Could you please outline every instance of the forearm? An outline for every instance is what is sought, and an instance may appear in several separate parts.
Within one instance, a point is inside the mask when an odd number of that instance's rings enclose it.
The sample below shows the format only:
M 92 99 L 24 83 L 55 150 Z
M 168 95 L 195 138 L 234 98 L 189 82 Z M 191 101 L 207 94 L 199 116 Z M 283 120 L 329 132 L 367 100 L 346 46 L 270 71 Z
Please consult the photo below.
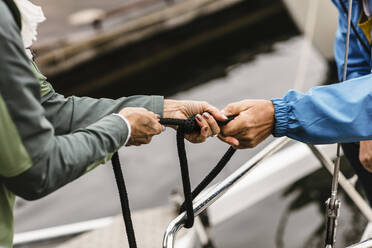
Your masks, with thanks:
M 48 97 L 41 102 L 46 112 L 46 117 L 53 125 L 57 134 L 66 134 L 80 128 L 84 128 L 110 114 L 117 113 L 122 109 L 126 107 L 143 107 L 157 114 L 162 115 L 163 113 L 163 97 L 159 96 L 139 96 L 123 97 L 116 100 L 103 98 L 99 99 L 96 99 L 88 97 L 76 97 L 74 96 L 65 98 L 65 97 L 59 94 L 52 92 Z
M 351 80 L 335 85 L 316 87 L 305 94 L 295 91 L 289 91 L 282 99 L 272 99 L 275 109 L 275 123 L 274 136 L 287 136 L 294 139 L 308 143 L 318 144 L 344 142 L 354 142 L 364 140 L 372 139 L 372 130 L 371 126 L 372 120 L 372 75 L 368 75 L 363 77 Z
M 128 130 L 124 122 L 119 117 L 113 116 L 108 116 L 84 129 L 80 129 L 69 135 L 57 136 L 51 138 L 44 148 L 42 154 L 36 159 L 34 158 L 32 167 L 23 173 L 17 176 L 9 178 L 4 178 L 5 185 L 15 194 L 29 200 L 33 200 L 38 199 L 56 190 L 84 174 L 93 166 L 106 162 L 116 150 L 124 144 Z
M 0 156 L 1 160 L 0 171 L 1 181 L 12 191 L 26 198 L 35 199 L 47 194 L 67 183 L 89 170 L 91 165 L 101 161 L 121 146 L 128 136 L 128 128 L 124 121 L 118 116 L 108 116 L 85 128 L 76 130 L 72 134 L 60 136 L 56 135 L 55 129 L 45 116 L 45 111 L 40 103 L 42 98 L 40 83 L 32 70 L 28 59 L 24 52 L 23 44 L 18 29 L 13 25 L 2 25 L 0 32 L 0 125 L 0 135 L 2 139 Z

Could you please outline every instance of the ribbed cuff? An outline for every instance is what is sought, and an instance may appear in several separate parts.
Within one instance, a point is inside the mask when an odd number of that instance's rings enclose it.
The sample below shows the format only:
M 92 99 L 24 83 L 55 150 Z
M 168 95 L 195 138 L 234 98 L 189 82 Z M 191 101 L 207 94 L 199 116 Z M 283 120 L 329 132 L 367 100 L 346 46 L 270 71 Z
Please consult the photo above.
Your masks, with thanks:
M 131 126 L 128 120 L 123 116 L 119 114 L 113 113 L 112 115 L 120 117 L 124 122 L 127 128 L 128 132 L 127 131 L 127 136 L 125 142 L 122 144 L 126 145 L 129 140 L 131 136 Z
M 288 124 L 288 112 L 289 108 L 287 102 L 280 98 L 276 98 L 271 100 L 274 106 L 275 110 L 275 126 L 273 132 L 273 136 L 275 137 L 279 137 L 286 136 L 287 132 Z

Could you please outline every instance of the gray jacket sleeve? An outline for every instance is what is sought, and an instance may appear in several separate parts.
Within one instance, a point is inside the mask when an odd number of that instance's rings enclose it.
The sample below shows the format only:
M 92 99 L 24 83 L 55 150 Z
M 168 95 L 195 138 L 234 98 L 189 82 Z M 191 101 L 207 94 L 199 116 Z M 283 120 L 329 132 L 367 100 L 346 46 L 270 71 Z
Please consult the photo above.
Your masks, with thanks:
M 163 110 L 163 96 L 137 96 L 123 97 L 116 100 L 103 98 L 99 99 L 96 99 L 88 97 L 79 97 L 73 96 L 69 97 L 65 97 L 51 90 L 48 94 L 42 97 L 42 105 L 45 110 L 45 114 L 47 118 L 52 124 L 57 135 L 66 134 L 78 129 L 83 128 L 112 113 L 117 113 L 122 109 L 126 107 L 142 107 L 162 116 Z
M 10 116 L 19 134 L 22 144 L 25 148 L 32 162 L 32 167 L 18 175 L 10 177 L 0 174 L 0 179 L 10 191 L 26 199 L 30 200 L 39 198 L 57 189 L 85 173 L 92 165 L 106 160 L 110 155 L 121 147 L 125 141 L 128 133 L 128 128 L 123 120 L 119 117 L 111 115 L 104 117 L 97 121 L 93 120 L 86 122 L 82 121 L 84 114 L 80 114 L 76 125 L 71 133 L 64 135 L 57 135 L 53 126 L 46 116 L 44 109 L 41 104 L 40 84 L 31 69 L 24 51 L 19 31 L 16 26 L 10 13 L 0 14 L 0 92 Z M 99 119 L 103 114 L 93 119 Z

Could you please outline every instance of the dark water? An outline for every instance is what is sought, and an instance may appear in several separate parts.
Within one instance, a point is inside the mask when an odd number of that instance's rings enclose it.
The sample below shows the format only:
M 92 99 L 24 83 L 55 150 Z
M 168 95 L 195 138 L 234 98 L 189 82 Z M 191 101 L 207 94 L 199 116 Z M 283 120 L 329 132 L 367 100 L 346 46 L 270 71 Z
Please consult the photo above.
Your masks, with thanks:
M 268 28 L 261 37 L 251 30 L 243 30 L 219 40 L 205 48 L 191 52 L 157 67 L 138 76 L 138 80 L 151 80 L 155 83 L 164 80 L 178 85 L 177 94 L 173 87 L 167 94 L 170 98 L 183 99 L 206 100 L 220 108 L 231 102 L 249 98 L 265 98 L 280 97 L 293 86 L 301 49 L 306 45 L 289 20 L 284 17 L 277 28 Z M 321 247 L 322 235 L 324 223 L 324 203 L 330 191 L 331 178 L 325 170 L 320 170 L 274 194 L 218 226 L 212 229 L 215 245 L 220 248 L 267 247 Z M 109 163 L 99 168 L 55 193 L 37 202 L 18 202 L 20 207 L 16 208 L 16 231 L 21 232 L 119 214 L 120 208 L 117 197 L 114 179 Z M 168 130 L 160 136 L 155 137 L 152 144 L 138 148 L 123 148 L 119 152 L 124 165 L 132 207 L 135 210 L 168 204 L 168 198 L 171 191 L 176 188 L 180 188 L 179 170 L 175 147 L 175 134 L 173 130 Z M 212 139 L 203 144 L 188 146 L 191 179 L 194 185 L 198 183 L 228 147 L 216 139 Z M 338 232 L 338 243 L 341 247 L 359 239 L 365 220 L 348 200 L 343 196 L 342 215 Z M 305 89 L 327 81 L 328 63 L 312 48 L 308 71 L 306 72 Z M 238 152 L 229 166 L 221 174 L 217 180 L 224 178 L 259 151 L 268 141 L 256 148 Z M 126 89 L 116 86 L 108 90 L 112 96 L 116 96 Z M 141 90 L 152 94 L 151 89 L 146 88 Z M 345 165 L 343 169 L 350 173 L 349 167 Z M 286 23 L 284 30 L 278 28 Z

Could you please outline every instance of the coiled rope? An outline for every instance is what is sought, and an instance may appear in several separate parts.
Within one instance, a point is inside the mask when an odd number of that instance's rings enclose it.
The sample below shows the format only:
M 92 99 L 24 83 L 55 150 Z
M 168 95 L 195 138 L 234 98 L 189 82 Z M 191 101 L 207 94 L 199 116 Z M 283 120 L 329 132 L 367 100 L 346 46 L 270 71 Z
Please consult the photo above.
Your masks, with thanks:
M 191 228 L 194 223 L 193 200 L 215 179 L 215 177 L 219 174 L 229 161 L 235 152 L 236 150 L 231 146 L 218 163 L 208 174 L 196 188 L 191 192 L 191 186 L 188 165 L 184 139 L 185 134 L 197 133 L 200 132 L 200 128 L 195 119 L 195 114 L 186 120 L 182 119 L 164 118 L 159 119 L 162 125 L 170 125 L 177 126 L 177 147 L 180 165 L 184 197 L 184 203 L 181 205 L 180 212 L 186 211 L 186 215 L 185 228 Z M 128 196 L 118 154 L 116 151 L 112 158 L 112 163 L 118 189 L 122 211 L 124 221 L 129 245 L 130 248 L 137 248 L 135 234 L 131 217 L 131 213 L 129 203 Z M 224 126 L 234 118 L 234 116 L 225 121 L 217 121 L 219 126 Z

